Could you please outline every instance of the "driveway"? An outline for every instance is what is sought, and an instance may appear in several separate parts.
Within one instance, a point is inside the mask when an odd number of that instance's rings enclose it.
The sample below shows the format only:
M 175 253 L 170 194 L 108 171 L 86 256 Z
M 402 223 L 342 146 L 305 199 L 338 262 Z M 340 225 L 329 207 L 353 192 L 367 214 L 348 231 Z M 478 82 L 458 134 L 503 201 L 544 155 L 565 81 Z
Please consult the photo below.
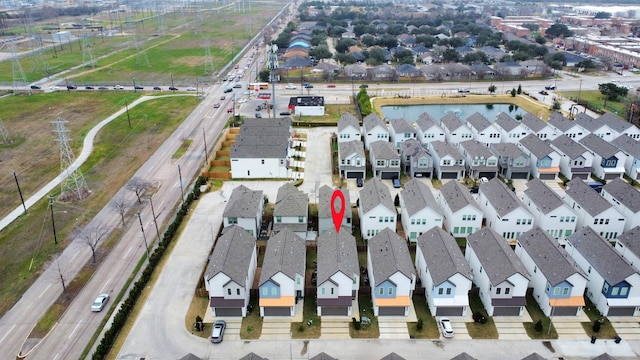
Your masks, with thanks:
M 304 180 L 303 184 L 298 188 L 302 191 L 308 194 L 311 203 L 317 203 L 317 191 L 321 186 L 326 185 L 332 186 L 331 156 L 330 147 L 330 142 L 331 134 L 337 132 L 337 127 L 323 127 L 296 129 L 297 132 L 305 133 L 307 136 Z

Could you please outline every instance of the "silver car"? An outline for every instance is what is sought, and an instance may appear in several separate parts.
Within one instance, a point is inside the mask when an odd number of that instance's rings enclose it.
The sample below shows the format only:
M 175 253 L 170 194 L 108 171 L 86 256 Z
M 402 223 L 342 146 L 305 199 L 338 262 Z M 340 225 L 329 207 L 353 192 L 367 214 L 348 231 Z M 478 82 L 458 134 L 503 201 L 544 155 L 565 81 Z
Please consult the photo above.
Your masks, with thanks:
M 211 337 L 210 340 L 212 343 L 218 343 L 222 342 L 226 326 L 226 322 L 223 320 L 216 320 L 214 324 Z
M 109 294 L 100 294 L 93 302 L 91 307 L 91 311 L 96 312 L 100 312 L 105 306 L 109 299 Z
M 454 331 L 452 327 L 451 323 L 449 319 L 445 317 L 441 317 L 439 320 L 439 324 L 441 328 L 443 337 L 448 338 L 450 338 L 454 336 Z

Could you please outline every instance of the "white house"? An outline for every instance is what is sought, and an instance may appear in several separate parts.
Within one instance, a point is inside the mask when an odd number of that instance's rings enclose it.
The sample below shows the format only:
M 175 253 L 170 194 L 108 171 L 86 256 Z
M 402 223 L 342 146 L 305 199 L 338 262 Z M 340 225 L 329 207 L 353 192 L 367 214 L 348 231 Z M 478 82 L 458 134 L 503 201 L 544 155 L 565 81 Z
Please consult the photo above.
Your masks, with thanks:
M 406 236 L 409 241 L 414 242 L 423 233 L 434 227 L 442 227 L 443 218 L 439 211 L 437 203 L 428 186 L 417 179 L 413 179 L 404 184 L 404 189 L 400 192 L 399 196 L 401 212 L 401 222 Z
M 240 185 L 234 188 L 224 209 L 223 214 L 223 226 L 225 227 L 233 225 L 237 225 L 245 229 L 251 235 L 255 238 L 259 235 L 259 231 L 261 224 L 264 207 L 264 199 L 263 192 L 259 190 L 254 191 L 242 185 Z
M 560 167 L 560 171 L 568 180 L 577 177 L 584 180 L 588 179 L 593 169 L 593 154 L 583 146 L 565 135 L 562 135 L 552 140 L 549 144 L 560 156 L 559 167 Z
M 518 143 L 520 139 L 529 134 L 527 128 L 507 114 L 502 112 L 496 116 L 496 120 L 494 124 L 500 132 L 502 142 Z
M 445 133 L 446 142 L 449 144 L 453 144 L 453 146 L 457 147 L 459 143 L 463 141 L 473 139 L 473 134 L 472 132 L 455 113 L 448 113 L 441 118 L 440 125 L 443 129 Z
M 382 140 L 383 141 L 389 141 L 389 131 L 386 125 L 382 119 L 375 113 L 372 113 L 363 118 L 364 138 L 364 142 L 366 150 L 370 150 L 371 144 L 374 142 Z
M 367 265 L 369 281 L 371 285 L 371 296 L 373 304 L 374 316 L 407 316 L 411 305 L 412 297 L 416 282 L 416 274 L 406 242 L 392 230 L 384 229 L 368 241 L 367 252 Z
M 337 232 L 333 229 L 324 233 L 319 237 L 317 247 L 317 315 L 322 316 L 352 316 L 352 305 L 359 306 L 357 301 L 360 282 L 360 271 L 355 238 L 347 231 Z
M 558 134 L 563 134 L 577 142 L 584 137 L 589 134 L 589 131 L 577 124 L 573 121 L 568 119 L 558 112 L 553 112 L 549 117 L 547 124 Z
M 417 135 L 417 131 L 416 130 L 409 121 L 403 118 L 398 119 L 391 119 L 389 122 L 389 132 L 391 143 L 398 149 L 400 149 L 402 143 L 409 139 L 416 139 Z
M 465 316 L 468 308 L 469 291 L 472 285 L 472 272 L 455 239 L 441 228 L 435 227 L 418 237 L 416 249 L 415 264 L 422 285 L 425 289 L 425 297 L 432 316 Z
M 468 189 L 456 181 L 450 181 L 442 185 L 436 199 L 439 205 L 440 211 L 443 215 L 443 223 L 446 229 L 455 237 L 465 237 L 481 228 L 483 221 L 483 212 L 478 204 L 471 195 Z
M 494 154 L 498 157 L 498 165 L 500 174 L 507 179 L 528 179 L 530 174 L 529 158 L 515 143 L 502 143 L 498 144 L 490 144 L 490 148 Z
M 246 316 L 250 298 L 250 291 L 253 285 L 254 278 L 257 265 L 257 256 L 255 238 L 239 226 L 233 225 L 224 228 L 221 235 L 217 240 L 212 254 L 204 274 L 205 287 L 209 294 L 209 303 L 214 317 L 221 316 Z
M 364 179 L 366 176 L 366 160 L 363 143 L 359 140 L 351 140 L 353 141 L 339 142 L 338 145 L 339 170 L 341 178 L 348 179 L 359 178 Z
M 617 210 L 606 200 L 580 179 L 575 179 L 567 183 L 567 188 L 563 197 L 563 201 L 571 207 L 578 217 L 577 220 L 576 229 L 586 226 L 593 228 L 598 234 L 611 241 L 615 240 L 619 234 L 624 232 L 626 220 L 622 214 Z
M 364 184 L 363 188 L 359 193 L 359 203 L 358 212 L 360 220 L 360 225 L 361 235 L 363 239 L 368 240 L 384 229 L 387 228 L 395 232 L 396 226 L 396 220 L 397 212 L 395 207 L 388 187 L 380 180 L 376 178 L 372 178 Z
M 620 135 L 626 135 L 632 139 L 636 140 L 640 140 L 640 129 L 635 125 L 623 119 L 608 112 L 603 113 L 597 120 L 601 123 L 605 124 Z
M 324 184 L 319 190 L 318 205 L 318 231 L 320 235 L 330 230 L 335 230 L 334 221 L 332 215 L 332 205 L 333 205 L 336 212 L 341 211 L 341 202 L 337 197 L 335 200 L 335 204 L 330 204 L 334 191 L 341 191 L 345 200 L 344 206 L 345 208 L 340 226 L 350 233 L 352 232 L 353 226 L 350 198 L 349 191 L 341 189 L 335 189 Z
M 434 169 L 434 176 L 438 179 L 455 179 L 460 180 L 464 176 L 465 166 L 465 161 L 463 155 L 453 146 L 449 143 L 438 141 L 434 141 L 430 143 L 431 149 L 432 149 L 431 154 L 433 159 Z
M 403 171 L 411 177 L 431 177 L 433 170 L 433 160 L 430 154 L 422 143 L 415 139 L 410 139 L 402 143 L 400 151 L 402 166 Z
M 533 288 L 533 297 L 536 301 L 546 316 L 579 316 L 585 304 L 583 295 L 587 284 L 587 276 L 568 255 L 562 246 L 546 232 L 539 227 L 535 228 L 523 234 L 517 241 L 515 252 L 520 259 L 530 275 L 529 287 Z
M 594 158 L 593 165 L 593 175 L 601 179 L 610 180 L 617 178 L 621 178 L 625 172 L 626 157 L 625 153 L 610 143 L 593 134 L 589 134 L 578 141 L 592 153 Z
M 387 141 L 379 140 L 381 141 L 376 141 L 370 144 L 369 153 L 369 159 L 374 177 L 377 177 L 381 179 L 400 179 L 401 161 L 399 151 L 394 146 L 394 145 Z
M 468 236 L 465 254 L 465 258 L 472 270 L 474 284 L 479 288 L 479 295 L 489 316 L 522 316 L 526 303 L 526 293 L 530 276 L 527 270 L 503 237 L 490 228 L 484 228 Z
M 534 134 L 530 134 L 520 139 L 520 140 L 517 144 L 530 158 L 531 175 L 542 180 L 555 180 L 557 177 L 560 170 L 560 155 L 545 141 L 540 139 Z
M 640 271 L 640 241 L 637 240 L 640 239 L 640 225 L 630 229 L 619 235 L 617 239 L 614 247 L 621 255 L 631 265 L 638 271 Z
M 307 195 L 290 183 L 284 183 L 278 190 L 273 212 L 273 231 L 276 233 L 282 231 L 285 227 L 291 230 L 297 235 L 306 240 L 308 216 L 308 209 L 309 199 Z
M 569 205 L 564 202 L 558 194 L 539 179 L 535 178 L 527 183 L 527 188 L 524 192 L 523 202 L 527 207 L 530 213 L 533 214 L 536 226 L 544 230 L 559 243 L 564 244 L 565 239 L 575 231 L 577 222 L 577 216 L 573 211 Z
M 436 122 L 427 112 L 420 114 L 416 122 L 417 140 L 428 147 L 429 143 L 433 141 L 439 140 L 444 142 L 446 140 L 444 131 Z
M 636 316 L 640 305 L 640 274 L 604 239 L 589 227 L 583 227 L 567 239 L 566 251 L 587 275 L 588 279 L 586 295 L 596 307 L 603 316 Z
M 343 113 L 337 123 L 338 131 L 337 137 L 338 143 L 346 142 L 356 140 L 361 141 L 361 132 L 359 122 L 357 118 L 350 113 Z
M 500 135 L 500 131 L 482 115 L 477 112 L 468 117 L 466 120 L 467 125 L 473 133 L 473 139 L 485 144 L 500 143 L 501 141 Z
M 638 140 L 635 140 L 627 135 L 623 134 L 611 142 L 614 146 L 623 151 L 626 157 L 626 160 L 624 164 L 626 175 L 635 180 L 640 180 L 640 148 Z
M 480 185 L 478 202 L 486 218 L 486 226 L 494 230 L 508 241 L 513 244 L 521 234 L 532 229 L 534 225 L 534 217 L 527 209 L 520 199 L 517 198 L 514 192 L 498 179 L 496 178 Z
M 588 131 L 592 134 L 597 136 L 607 142 L 611 142 L 613 139 L 617 138 L 620 134 L 609 126 L 598 119 L 593 118 L 585 113 L 578 113 L 575 118 L 574 123 L 582 127 Z
M 294 316 L 297 299 L 303 299 L 305 280 L 306 242 L 286 227 L 284 230 L 271 237 L 267 243 L 259 281 L 259 296 L 260 316 Z
M 617 210 L 626 218 L 624 229 L 625 232 L 632 228 L 640 225 L 640 192 L 627 182 L 621 179 L 616 179 L 609 182 L 602 187 L 601 195 Z
M 534 134 L 538 137 L 543 140 L 552 140 L 561 135 L 544 121 L 538 117 L 528 112 L 522 117 L 521 123 L 525 128 L 529 134 Z
M 461 143 L 459 148 L 462 154 L 465 158 L 465 162 L 468 176 L 474 178 L 478 178 L 485 177 L 489 179 L 496 177 L 498 173 L 498 157 L 491 151 L 487 145 L 482 143 L 477 140 L 468 140 Z

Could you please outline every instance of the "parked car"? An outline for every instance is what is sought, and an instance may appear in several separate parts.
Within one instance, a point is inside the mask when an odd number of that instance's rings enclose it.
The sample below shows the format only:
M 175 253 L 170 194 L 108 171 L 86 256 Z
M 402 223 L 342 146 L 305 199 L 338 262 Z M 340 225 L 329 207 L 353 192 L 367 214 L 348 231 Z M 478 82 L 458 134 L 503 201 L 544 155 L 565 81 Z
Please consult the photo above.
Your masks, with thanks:
M 441 317 L 439 321 L 439 324 L 441 328 L 443 337 L 448 338 L 450 338 L 454 336 L 454 331 L 452 327 L 451 323 L 449 319 L 445 317 Z
M 470 90 L 467 88 L 459 88 L 458 91 L 458 93 L 470 93 Z
M 479 179 L 480 183 L 485 183 L 489 182 L 489 179 L 486 177 L 482 177 Z
M 304 83 L 304 88 L 308 89 L 313 88 L 313 85 L 309 83 Z
M 400 188 L 401 186 L 400 180 L 396 178 L 397 179 L 393 179 L 393 187 L 396 188 Z
M 36 90 L 40 90 L 41 88 L 40 86 L 36 85 L 31 85 L 30 88 Z
M 556 86 L 554 85 L 547 85 L 546 87 L 545 85 L 545 90 L 555 90 L 556 88 Z
M 543 90 L 539 92 L 539 94 L 544 95 L 548 95 L 548 92 L 544 90 Z
M 242 88 L 242 84 L 235 84 L 234 83 L 233 88 Z
M 261 111 L 262 110 L 262 106 L 261 105 L 257 105 L 255 109 L 255 111 Z
M 228 108 L 227 111 L 227 113 L 232 113 L 233 112 L 233 108 Z
M 213 326 L 212 334 L 210 340 L 213 343 L 218 343 L 222 342 L 226 326 L 226 322 L 223 320 L 216 320 Z
M 91 311 L 95 312 L 99 312 L 102 311 L 109 299 L 109 294 L 100 294 L 93 302 L 91 307 Z
M 257 112 L 255 114 L 255 118 L 262 118 L 262 117 L 261 113 Z
M 334 88 L 337 86 L 334 84 L 331 84 L 327 85 L 327 88 Z
M 158 91 L 162 90 L 160 87 L 157 86 L 152 89 Z
M 356 181 L 357 187 L 363 187 L 363 179 L 361 178 L 356 178 Z
M 108 88 L 104 86 L 100 86 L 99 88 L 98 86 L 98 90 L 108 90 Z
M 169 86 L 169 90 L 176 91 L 178 90 L 178 88 L 173 86 L 171 86 L 170 88 Z
M 288 90 L 292 90 L 296 89 L 296 86 L 292 84 L 289 84 L 284 88 Z
M 479 191 L 479 186 L 474 186 L 470 188 L 470 193 L 475 194 L 477 194 Z
M 124 87 L 120 85 L 116 85 L 115 87 L 114 85 L 114 89 L 119 90 L 123 90 L 124 88 Z
M 59 87 L 54 85 L 55 86 L 51 86 L 50 85 L 49 90 L 59 90 Z
M 221 101 L 224 101 L 226 98 L 226 96 L 222 95 L 220 98 Z

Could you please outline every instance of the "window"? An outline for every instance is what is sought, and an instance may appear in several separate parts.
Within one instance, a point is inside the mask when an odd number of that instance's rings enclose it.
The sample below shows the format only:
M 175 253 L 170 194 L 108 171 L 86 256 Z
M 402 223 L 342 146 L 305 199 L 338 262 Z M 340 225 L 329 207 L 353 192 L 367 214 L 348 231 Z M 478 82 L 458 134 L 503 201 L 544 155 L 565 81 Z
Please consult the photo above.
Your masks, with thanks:
M 335 294 L 334 293 L 334 288 L 332 287 L 331 286 L 330 291 L 331 295 Z
M 231 289 L 229 288 L 227 289 L 228 295 L 231 295 Z
M 228 217 L 228 222 L 230 225 L 233 224 L 237 224 L 237 217 Z
M 411 219 L 411 225 L 415 225 L 415 219 Z
M 559 295 L 560 293 L 560 289 L 559 287 L 555 287 L 554 290 L 554 295 Z
M 302 216 L 298 216 L 298 223 L 303 223 L 304 221 L 304 217 Z
M 497 287 L 499 288 L 496 288 L 496 293 L 497 295 L 501 294 L 501 288 Z
M 606 294 L 607 293 L 609 289 L 609 285 L 605 282 L 603 286 L 602 292 Z
M 460 166 L 463 165 L 464 165 L 464 161 L 463 159 L 460 159 L 456 160 L 456 165 Z
M 443 160 L 442 161 L 442 165 L 449 166 L 451 165 L 451 160 L 447 159 Z
M 571 290 L 567 287 L 566 287 L 564 288 L 563 289 L 563 295 L 569 295 L 569 290 Z
M 324 295 L 325 295 L 326 289 L 325 288 L 321 288 L 321 294 Z
M 627 287 L 621 287 L 620 290 L 620 296 L 627 296 L 629 288 Z
M 272 287 L 271 290 L 271 294 L 272 296 L 276 296 L 278 291 L 279 290 L 275 287 Z
M 536 273 L 537 273 L 537 266 L 534 266 L 533 272 Z M 520 243 L 517 244 L 520 245 Z
M 454 227 L 453 232 L 455 234 L 457 234 L 459 231 L 459 227 Z
M 611 295 L 613 296 L 617 296 L 619 292 L 619 289 L 621 288 L 617 287 L 613 287 L 612 292 L 611 290 Z
M 282 219 L 282 217 L 280 216 L 276 216 L 276 223 L 281 223 Z
M 443 295 L 444 291 L 444 290 L 443 288 L 439 288 L 438 290 L 438 294 L 441 295 Z
M 451 288 L 447 288 L 446 290 L 446 294 L 449 295 L 451 295 L 451 291 L 452 289 Z
M 261 290 L 263 296 L 267 296 L 268 294 L 268 288 L 264 287 Z
M 384 288 L 380 287 L 382 288 L 379 288 L 379 295 L 384 295 Z
M 300 277 L 297 277 L 296 279 L 296 283 L 299 285 L 301 281 Z
M 510 288 L 505 288 L 505 295 L 508 295 L 510 292 Z
M 391 160 L 390 162 L 390 166 L 399 166 L 399 160 Z
M 377 160 L 376 162 L 376 166 L 385 166 L 385 161 L 383 160 Z
M 265 160 L 263 158 L 261 161 L 261 164 L 265 164 Z
M 388 295 L 392 295 L 393 293 L 393 289 L 394 288 L 390 287 L 388 289 Z
M 240 290 L 238 287 L 236 290 L 236 294 L 239 295 L 240 295 Z

